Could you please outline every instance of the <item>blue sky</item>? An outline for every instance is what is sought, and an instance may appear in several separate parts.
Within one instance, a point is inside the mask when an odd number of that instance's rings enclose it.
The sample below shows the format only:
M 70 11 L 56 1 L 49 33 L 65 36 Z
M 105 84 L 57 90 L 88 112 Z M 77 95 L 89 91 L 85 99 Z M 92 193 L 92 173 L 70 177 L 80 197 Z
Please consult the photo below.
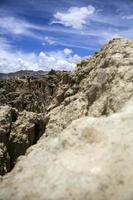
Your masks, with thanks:
M 94 52 L 99 50 L 103 44 L 104 44 L 109 40 L 115 37 L 122 37 L 133 38 L 133 0 L 81 0 L 16 0 L 0 0 L 0 72 L 7 72 L 30 69 L 31 70 L 49 70 L 52 68 L 63 70 L 70 70 L 75 68 L 76 63 L 80 62 L 80 60 L 92 55 Z

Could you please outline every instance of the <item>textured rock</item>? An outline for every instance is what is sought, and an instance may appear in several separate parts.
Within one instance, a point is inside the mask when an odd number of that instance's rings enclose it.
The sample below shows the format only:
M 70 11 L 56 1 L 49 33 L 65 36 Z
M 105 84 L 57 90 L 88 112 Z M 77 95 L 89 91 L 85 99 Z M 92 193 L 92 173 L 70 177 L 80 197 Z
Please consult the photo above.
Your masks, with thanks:
M 17 111 L 14 109 L 7 106 L 3 107 L 0 107 L 0 175 L 3 175 L 9 171 L 10 171 L 11 168 L 10 163 L 10 158 L 9 153 L 7 147 L 8 146 L 10 131 L 11 133 L 12 122 L 16 120 L 17 116 Z
M 23 111 L 22 113 L 17 113 L 19 112 L 15 109 L 8 106 L 1 106 L 0 109 L 0 175 L 3 175 L 7 172 L 11 170 L 15 163 L 17 158 L 25 153 L 27 148 L 36 143 L 40 137 L 44 132 L 45 131 L 46 121 L 42 115 L 30 112 Z
M 58 86 L 58 84 L 63 77 L 68 72 L 56 72 L 51 75 L 51 73 L 49 74 L 44 75 L 28 76 L 14 76 L 10 78 L 2 80 L 0 80 L 0 105 L 8 105 L 16 108 L 20 111 L 21 111 L 25 110 L 39 113 L 42 112 L 46 112 L 46 109 L 49 105 L 52 99 L 52 97 L 55 93 L 56 89 Z
M 95 200 L 132 200 L 133 176 L 133 158 L 132 154 L 133 150 L 133 136 L 132 132 L 133 128 L 133 100 L 120 113 L 114 114 L 109 117 L 104 117 L 98 118 L 88 117 L 82 118 L 72 122 L 72 124 L 59 135 L 55 137 L 50 137 L 43 139 L 36 145 L 29 149 L 25 157 L 21 158 L 12 172 L 8 176 L 7 174 L 1 183 L 0 190 L 0 199 L 9 200 L 40 199 L 45 200 L 49 199 L 53 200 L 58 199 Z
M 79 103 L 84 105 L 82 111 L 83 115 L 98 116 L 103 115 L 107 115 L 114 112 L 118 111 L 123 105 L 133 94 L 133 71 L 132 67 L 133 63 L 133 41 L 125 39 L 113 39 L 101 49 L 102 50 L 90 58 L 83 61 L 79 64 L 74 72 L 59 72 L 51 71 L 51 73 L 41 76 L 29 76 L 31 77 L 24 76 L 16 77 L 6 80 L 0 82 L 0 105 L 4 105 L 7 104 L 18 109 L 20 111 L 26 110 L 34 112 L 44 112 L 50 115 L 52 122 L 54 120 L 53 112 L 56 115 L 61 116 L 59 119 L 57 116 L 57 124 L 62 123 L 62 130 L 66 123 L 62 121 L 62 115 L 65 115 L 70 108 L 70 106 L 72 111 L 78 117 L 82 116 L 75 113 L 80 112 Z M 73 121 L 75 117 L 71 116 Z
M 59 106 L 51 110 L 48 114 L 50 119 L 46 131 L 49 136 L 53 131 L 58 133 L 62 130 L 74 120 L 82 116 L 95 116 L 108 115 L 115 112 L 119 111 L 128 99 L 130 99 L 133 95 L 133 41 L 125 39 L 114 39 L 104 46 L 101 51 L 89 59 L 81 62 L 78 66 L 76 70 L 70 74 L 67 84 L 62 82 L 61 85 L 55 94 L 62 93 L 64 96 L 62 103 L 61 101 Z M 52 102 L 57 101 L 57 95 Z
M 5 122 L 0 119 L 0 125 L 3 124 L 0 128 L 1 143 L 0 144 L 0 157 L 2 176 L 7 170 L 11 162 L 13 167 L 18 157 L 17 163 L 11 172 L 1 178 L 0 189 L 0 199 L 5 200 L 22 200 L 26 199 L 55 200 L 69 199 L 84 200 L 133 200 L 133 195 L 132 191 L 133 185 L 133 172 L 132 168 L 133 162 L 132 156 L 133 150 L 133 136 L 132 132 L 133 128 L 133 41 L 125 39 L 113 39 L 92 57 L 83 61 L 79 64 L 74 72 L 64 72 L 58 73 L 54 71 L 43 77 L 24 77 L 26 78 L 18 77 L 0 82 L 0 105 L 7 104 L 13 106 L 14 108 L 4 107 L 4 111 L 0 111 L 0 117 L 4 115 Z M 43 116 L 39 114 L 28 112 L 27 111 L 43 112 Z M 8 109 L 13 111 L 14 114 L 8 114 Z M 36 140 L 43 134 L 38 143 Z M 23 112 L 19 113 L 15 108 Z M 25 156 L 17 157 L 25 153 Z M 37 145 L 30 146 L 37 142 Z M 15 88 L 17 83 L 18 89 Z

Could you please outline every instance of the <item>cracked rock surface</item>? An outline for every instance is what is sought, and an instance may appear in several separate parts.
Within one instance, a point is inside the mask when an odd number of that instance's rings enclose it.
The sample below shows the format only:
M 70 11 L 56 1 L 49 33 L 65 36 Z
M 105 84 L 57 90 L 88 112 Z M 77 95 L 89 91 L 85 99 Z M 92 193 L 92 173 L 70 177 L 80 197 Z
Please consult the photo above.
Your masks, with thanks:
M 106 116 L 112 113 L 119 111 L 122 107 L 133 95 L 133 41 L 125 39 L 113 39 L 101 49 L 102 50 L 89 59 L 83 61 L 78 65 L 76 70 L 70 74 L 71 79 L 66 83 L 64 85 L 63 80 L 60 84 L 59 90 L 57 90 L 57 93 L 64 95 L 64 98 L 60 105 L 52 109 L 48 114 L 50 119 L 47 128 L 46 132 L 50 135 L 56 132 L 58 134 L 68 125 L 74 120 L 83 116 L 93 116 L 98 117 L 102 115 Z M 58 101 L 56 95 L 51 104 Z
M 40 114 L 24 111 L 20 113 L 15 109 L 8 106 L 1 106 L 0 109 L 0 165 L 0 174 L 3 175 L 11 170 L 15 164 L 18 157 L 25 154 L 27 148 L 36 143 L 40 137 L 44 132 L 45 128 L 45 122 L 44 118 Z
M 82 61 L 73 72 L 53 72 L 45 77 L 16 77 L 12 79 L 4 80 L 0 81 L 0 106 L 0 174 L 5 176 L 1 177 L 0 188 L 0 200 L 7 200 L 68 200 L 133 200 L 133 195 L 132 191 L 133 185 L 133 160 L 132 156 L 133 152 L 133 57 L 133 41 L 120 38 L 112 40 L 107 44 L 100 51 L 90 58 Z M 15 87 L 21 88 L 21 92 Z
M 29 149 L 24 157 L 19 160 L 11 173 L 5 176 L 0 185 L 0 199 L 22 200 L 27 199 L 31 200 L 36 199 L 46 200 L 48 199 L 53 200 L 70 199 L 81 200 L 85 199 L 90 200 L 132 200 L 133 176 L 133 155 L 132 157 L 133 149 L 133 136 L 132 132 L 133 128 L 133 100 L 120 112 L 107 117 L 102 117 L 98 118 L 90 117 L 84 117 L 72 122 L 62 133 L 57 136 L 44 138 L 39 141 L 37 145 L 33 146 Z

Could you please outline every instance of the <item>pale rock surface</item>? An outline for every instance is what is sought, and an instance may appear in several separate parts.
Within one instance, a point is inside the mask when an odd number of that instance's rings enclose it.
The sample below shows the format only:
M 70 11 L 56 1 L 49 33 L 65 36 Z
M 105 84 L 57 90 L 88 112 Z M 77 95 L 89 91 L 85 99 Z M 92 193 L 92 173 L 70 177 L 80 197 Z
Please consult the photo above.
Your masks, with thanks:
M 55 137 L 50 137 L 44 138 L 36 145 L 30 148 L 24 157 L 20 158 L 13 171 L 4 177 L 0 185 L 0 199 L 7 200 L 22 200 L 26 199 L 31 200 L 63 200 L 71 199 L 80 200 L 132 200 L 133 196 L 132 187 L 133 189 L 133 155 L 132 157 L 133 149 L 133 136 L 132 132 L 133 128 L 133 100 L 131 100 L 124 108 L 121 112 L 112 115 L 108 117 L 102 117 L 98 118 L 90 117 L 85 117 L 72 122 L 62 133 Z
M 0 200 L 52 200 L 106 200 L 133 200 L 133 194 L 132 190 L 133 186 L 133 133 L 133 41 L 125 39 L 113 39 L 91 58 L 83 61 L 79 64 L 74 72 L 63 75 L 56 88 L 48 105 L 45 109 L 45 126 L 44 133 L 37 144 L 29 148 L 24 156 L 19 157 L 16 165 L 10 173 L 1 178 L 0 189 Z M 12 123 L 17 125 L 16 130 L 16 139 L 24 134 L 18 120 Z M 0 155 L 7 151 L 2 146 Z M 24 119 L 22 125 L 26 123 Z
M 100 52 L 97 53 L 93 56 L 87 60 L 82 61 L 74 72 L 70 74 L 70 76 L 68 79 L 67 84 L 62 81 L 58 90 L 57 90 L 55 98 L 52 103 L 57 100 L 58 92 L 63 96 L 62 100 L 59 105 L 51 110 L 48 114 L 50 119 L 47 127 L 46 134 L 49 135 L 52 133 L 56 134 L 56 129 L 58 134 L 68 125 L 74 120 L 79 118 L 83 116 L 94 116 L 98 117 L 102 115 L 108 115 L 115 112 L 119 111 L 128 99 L 130 99 L 133 95 L 133 41 L 125 39 L 120 38 L 112 40 L 102 48 Z

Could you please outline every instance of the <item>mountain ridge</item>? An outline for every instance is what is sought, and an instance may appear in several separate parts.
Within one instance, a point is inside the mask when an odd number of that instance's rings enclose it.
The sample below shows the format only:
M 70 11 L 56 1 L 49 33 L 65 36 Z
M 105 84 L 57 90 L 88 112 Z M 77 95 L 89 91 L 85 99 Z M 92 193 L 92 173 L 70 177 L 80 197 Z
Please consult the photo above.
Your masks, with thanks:
M 73 72 L 55 72 L 39 77 L 15 77 L 14 79 L 4 80 L 0 81 L 0 113 L 1 125 L 0 129 L 1 139 L 1 154 L 0 161 L 2 165 L 1 170 L 6 175 L 1 178 L 0 187 L 0 199 L 23 200 L 26 198 L 31 199 L 55 199 L 104 200 L 108 199 L 113 200 L 128 200 L 132 199 L 132 192 L 133 182 L 132 176 L 133 172 L 132 167 L 133 163 L 132 154 L 133 150 L 132 145 L 133 138 L 132 135 L 133 123 L 132 123 L 133 109 L 133 41 L 121 38 L 110 40 L 102 49 L 90 58 L 82 61 Z M 10 170 L 8 168 L 11 162 L 13 166 Z
M 40 70 L 36 71 L 30 70 L 19 70 L 19 71 L 7 73 L 0 73 L 0 79 L 11 78 L 9 77 L 20 76 L 35 76 L 44 75 L 48 73 L 48 72 Z

